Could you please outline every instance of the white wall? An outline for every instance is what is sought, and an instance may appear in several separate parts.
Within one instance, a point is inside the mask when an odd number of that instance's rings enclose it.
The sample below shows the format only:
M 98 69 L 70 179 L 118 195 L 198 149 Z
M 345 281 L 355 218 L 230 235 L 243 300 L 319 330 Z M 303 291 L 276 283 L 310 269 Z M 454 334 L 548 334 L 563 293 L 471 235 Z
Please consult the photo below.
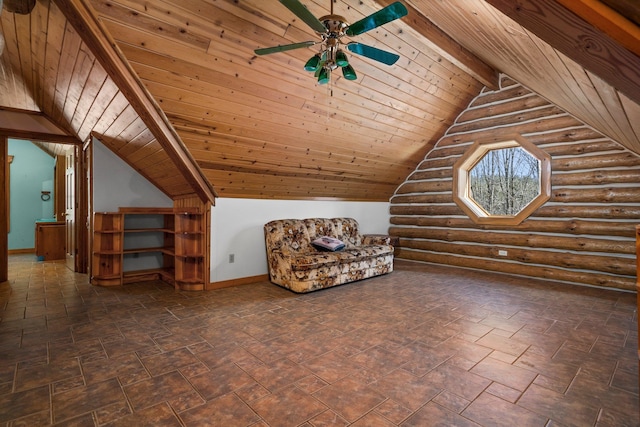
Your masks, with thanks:
M 389 202 L 356 202 L 269 200 L 219 198 L 212 209 L 211 222 L 211 282 L 216 282 L 267 274 L 267 266 L 263 227 L 265 223 L 275 219 L 323 217 L 352 217 L 358 220 L 362 234 L 387 234 L 390 225 Z M 235 263 L 229 263 L 229 254 L 234 254 Z
M 120 207 L 173 207 L 173 201 L 156 187 L 111 151 L 99 141 L 94 138 L 93 143 L 93 206 L 94 212 L 115 212 Z
M 390 225 L 389 202 L 302 201 L 218 198 L 211 214 L 211 282 L 216 282 L 268 274 L 263 229 L 264 224 L 274 219 L 324 217 L 352 217 L 359 221 L 361 232 L 367 234 L 387 234 Z M 173 207 L 172 200 L 98 141 L 94 140 L 94 163 L 93 167 L 94 205 L 94 212 L 110 212 L 117 211 L 119 207 Z M 234 263 L 228 263 L 230 254 L 234 254 L 235 259 Z

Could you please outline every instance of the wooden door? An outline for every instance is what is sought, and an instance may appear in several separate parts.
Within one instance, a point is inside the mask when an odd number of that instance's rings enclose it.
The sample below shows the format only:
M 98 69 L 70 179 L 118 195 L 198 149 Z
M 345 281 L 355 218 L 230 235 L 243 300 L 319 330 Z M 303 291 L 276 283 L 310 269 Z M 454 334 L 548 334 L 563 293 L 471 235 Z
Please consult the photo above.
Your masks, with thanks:
M 66 243 L 66 259 L 67 267 L 73 271 L 76 271 L 75 266 L 76 245 L 75 230 L 75 150 L 69 150 L 65 157 L 65 191 L 66 195 L 65 200 Z
M 66 214 L 66 159 L 64 155 L 57 155 L 55 159 L 54 174 L 54 216 L 57 221 L 63 221 Z

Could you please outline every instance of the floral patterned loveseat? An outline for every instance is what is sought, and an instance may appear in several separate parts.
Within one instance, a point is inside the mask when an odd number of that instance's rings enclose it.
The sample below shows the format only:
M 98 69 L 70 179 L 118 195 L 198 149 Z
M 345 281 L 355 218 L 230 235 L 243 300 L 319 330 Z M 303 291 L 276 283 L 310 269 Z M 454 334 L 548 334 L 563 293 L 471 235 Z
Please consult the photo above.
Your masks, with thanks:
M 375 235 L 361 235 L 358 229 L 358 222 L 352 218 L 310 218 L 308 219 L 285 219 L 271 221 L 264 225 L 265 240 L 270 281 L 298 293 L 308 292 L 367 278 L 388 273 L 393 271 L 393 248 L 390 244 L 390 237 Z M 312 244 L 315 239 L 324 236 L 334 237 L 345 243 L 344 249 L 334 252 L 317 250 Z

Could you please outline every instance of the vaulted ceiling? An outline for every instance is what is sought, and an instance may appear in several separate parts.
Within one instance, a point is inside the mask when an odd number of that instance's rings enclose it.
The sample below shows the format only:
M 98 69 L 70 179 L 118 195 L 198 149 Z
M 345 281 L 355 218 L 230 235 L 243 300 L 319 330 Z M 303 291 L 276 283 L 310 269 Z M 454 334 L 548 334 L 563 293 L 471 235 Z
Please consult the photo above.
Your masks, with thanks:
M 407 0 L 408 16 L 358 36 L 357 41 L 400 54 L 400 60 L 392 67 L 349 52 L 349 58 L 359 78 L 350 82 L 335 73 L 329 85 L 318 85 L 313 75 L 302 70 L 305 61 L 317 51 L 313 47 L 257 57 L 253 49 L 317 39 L 314 31 L 276 0 L 144 0 L 39 0 L 29 16 L 2 10 L 0 22 L 6 45 L 0 61 L 0 132 L 11 133 L 11 126 L 2 121 L 2 113 L 31 113 L 47 119 L 80 144 L 92 134 L 173 198 L 188 195 L 263 198 L 318 198 L 352 200 L 386 200 L 433 146 L 460 113 L 483 88 L 497 89 L 499 72 L 508 75 L 606 135 L 640 154 L 640 36 L 636 21 L 640 9 L 633 0 L 607 0 L 610 5 L 594 0 Z M 392 3 L 386 0 L 336 0 L 333 11 L 354 22 Z M 301 0 L 315 17 L 330 12 L 330 0 Z

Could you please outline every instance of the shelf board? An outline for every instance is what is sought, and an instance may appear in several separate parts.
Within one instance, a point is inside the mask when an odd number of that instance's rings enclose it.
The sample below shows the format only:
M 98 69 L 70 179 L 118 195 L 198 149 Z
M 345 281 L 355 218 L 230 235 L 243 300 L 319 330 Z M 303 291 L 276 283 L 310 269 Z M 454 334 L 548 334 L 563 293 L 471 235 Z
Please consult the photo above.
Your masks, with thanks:
M 191 258 L 195 259 L 204 258 L 204 256 L 202 253 L 194 254 L 186 254 L 180 253 L 182 254 L 176 254 L 174 255 L 178 258 Z
M 126 233 L 136 233 L 153 232 L 174 234 L 174 230 L 169 229 L 165 228 L 149 228 L 129 229 L 124 228 L 126 229 L 122 230 Z
M 173 248 L 169 247 L 149 247 L 147 248 L 131 248 L 125 249 L 123 250 L 123 254 L 148 253 L 155 252 L 161 252 L 165 254 L 172 255 L 174 255 L 174 251 Z
M 158 280 L 162 278 L 162 269 L 148 269 L 144 270 L 139 270 L 129 271 L 123 272 L 123 284 L 127 284 L 131 283 L 147 281 L 152 280 Z
M 168 272 L 172 271 L 172 269 L 154 268 L 150 269 L 123 271 L 123 276 L 128 278 L 138 276 L 152 274 L 165 274 Z

